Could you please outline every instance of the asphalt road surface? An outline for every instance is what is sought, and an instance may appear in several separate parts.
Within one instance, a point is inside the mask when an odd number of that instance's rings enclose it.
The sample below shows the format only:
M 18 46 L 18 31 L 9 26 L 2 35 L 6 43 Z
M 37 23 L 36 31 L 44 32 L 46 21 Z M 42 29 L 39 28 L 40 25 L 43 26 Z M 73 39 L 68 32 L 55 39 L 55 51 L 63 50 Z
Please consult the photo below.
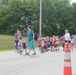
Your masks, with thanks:
M 64 56 L 65 52 L 61 50 L 57 52 L 53 52 L 49 51 L 45 53 L 42 54 L 38 51 L 37 50 L 37 55 L 32 55 L 32 51 L 30 55 L 31 56 L 21 55 L 14 51 L 0 52 L 0 75 L 63 75 L 64 65 Z M 71 50 L 71 63 L 72 71 L 73 75 L 76 75 L 76 52 L 75 48 L 72 52 Z

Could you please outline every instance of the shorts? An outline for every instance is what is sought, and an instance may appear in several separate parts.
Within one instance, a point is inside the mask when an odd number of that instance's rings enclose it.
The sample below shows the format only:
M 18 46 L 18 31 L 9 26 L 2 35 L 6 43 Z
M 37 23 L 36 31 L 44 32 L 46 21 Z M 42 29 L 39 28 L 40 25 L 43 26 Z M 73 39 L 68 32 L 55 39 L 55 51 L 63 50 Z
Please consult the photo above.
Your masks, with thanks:
M 26 49 L 26 45 L 27 44 L 23 43 L 23 49 Z
M 47 46 L 50 47 L 50 45 Z
M 34 50 L 34 41 L 32 39 L 29 43 L 29 48 L 33 50 Z
M 50 42 L 50 46 L 53 46 L 52 43 L 53 42 Z
M 41 47 L 41 45 L 38 45 L 38 47 Z
M 44 49 L 47 49 L 47 46 L 44 46 Z
M 62 46 L 63 47 L 66 45 L 63 43 Z

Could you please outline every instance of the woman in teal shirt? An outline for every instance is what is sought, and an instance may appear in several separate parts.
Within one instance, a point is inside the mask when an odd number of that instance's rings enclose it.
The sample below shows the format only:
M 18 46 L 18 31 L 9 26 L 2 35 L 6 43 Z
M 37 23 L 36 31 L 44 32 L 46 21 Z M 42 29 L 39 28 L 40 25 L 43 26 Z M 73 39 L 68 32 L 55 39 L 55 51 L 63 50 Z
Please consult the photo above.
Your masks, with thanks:
M 30 24 L 28 27 L 28 35 L 29 47 L 30 49 L 28 55 L 29 55 L 31 50 L 35 51 L 34 52 L 33 55 L 35 55 L 36 54 L 34 46 L 34 31 L 30 28 L 32 28 Z

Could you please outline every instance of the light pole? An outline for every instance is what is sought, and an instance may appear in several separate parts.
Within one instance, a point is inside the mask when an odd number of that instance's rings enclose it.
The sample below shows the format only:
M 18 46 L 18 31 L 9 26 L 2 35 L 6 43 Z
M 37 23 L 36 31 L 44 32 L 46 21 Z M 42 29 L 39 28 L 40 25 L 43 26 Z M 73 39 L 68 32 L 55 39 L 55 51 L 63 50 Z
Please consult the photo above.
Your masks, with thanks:
M 39 37 L 43 36 L 42 35 L 42 0 L 40 0 L 40 18 L 39 29 Z

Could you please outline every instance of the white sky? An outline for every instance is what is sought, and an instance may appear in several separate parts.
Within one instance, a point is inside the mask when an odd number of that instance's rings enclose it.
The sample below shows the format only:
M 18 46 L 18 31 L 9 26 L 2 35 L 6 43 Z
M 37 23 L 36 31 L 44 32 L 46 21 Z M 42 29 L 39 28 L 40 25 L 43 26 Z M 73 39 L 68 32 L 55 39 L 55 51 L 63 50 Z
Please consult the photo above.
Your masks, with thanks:
M 71 2 L 76 2 L 76 0 L 71 0 Z

